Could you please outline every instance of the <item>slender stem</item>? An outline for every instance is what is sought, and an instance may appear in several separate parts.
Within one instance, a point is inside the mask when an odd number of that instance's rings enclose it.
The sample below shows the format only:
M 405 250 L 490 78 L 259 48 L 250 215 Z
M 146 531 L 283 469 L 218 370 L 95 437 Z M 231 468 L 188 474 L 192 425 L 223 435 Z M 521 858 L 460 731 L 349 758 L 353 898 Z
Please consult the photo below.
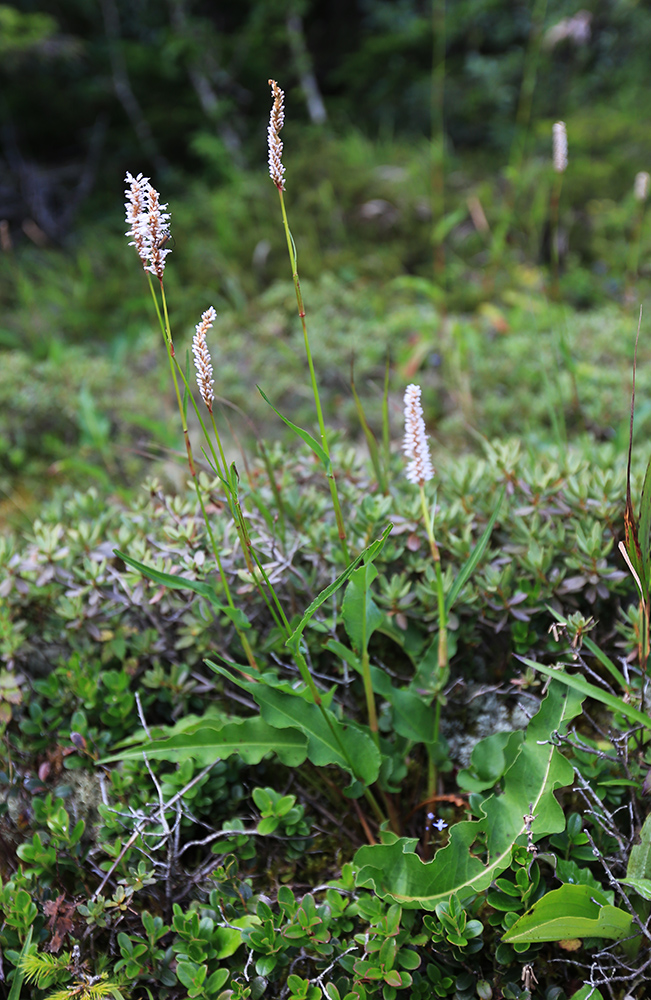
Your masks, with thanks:
M 305 310 L 301 291 L 294 245 L 288 223 L 282 188 L 278 187 L 283 223 L 291 265 L 299 316 L 302 326 L 305 347 L 315 403 L 322 445 L 328 459 L 330 458 L 327 436 L 308 336 L 305 318 Z M 346 563 L 350 562 L 344 525 L 334 473 L 330 464 L 327 474 L 338 530 L 340 542 Z
M 439 549 L 435 540 L 428 505 L 423 486 L 421 484 L 420 491 L 421 505 L 432 556 L 435 568 L 437 589 L 437 599 L 439 615 L 439 632 L 438 661 L 439 671 L 447 670 L 448 662 L 447 639 L 447 619 Z
M 263 578 L 268 589 L 272 596 L 277 612 L 274 610 L 262 588 L 260 590 L 267 606 L 278 627 L 282 629 L 285 633 L 286 638 L 289 638 L 291 634 L 291 629 L 283 608 L 278 598 L 274 588 L 264 567 L 253 548 L 252 554 L 259 572 Z
M 150 288 L 158 319 L 164 334 L 177 401 L 181 418 L 189 465 L 196 489 L 213 552 L 229 606 L 234 610 L 235 607 L 226 576 L 223 570 L 219 553 L 206 512 L 202 494 L 197 479 L 188 430 L 186 416 L 181 398 L 177 374 L 177 369 L 192 403 L 213 456 L 218 473 L 224 472 L 223 480 L 228 487 L 226 462 L 219 435 L 211 412 L 211 418 L 222 461 L 222 469 L 216 454 L 185 374 L 175 355 L 163 282 L 160 282 L 163 311 L 162 315 L 150 275 L 148 275 Z M 243 630 L 236 626 L 237 633 L 250 665 L 255 669 L 259 670 L 250 644 Z M 239 512 L 239 520 L 235 515 L 231 493 L 227 488 L 227 494 L 238 532 L 243 519 L 237 498 L 236 505 Z M 250 559 L 249 547 L 243 543 L 242 547 L 246 558 Z M 252 562 L 249 569 L 254 572 Z
M 208 518 L 201 489 L 197 477 L 195 477 L 194 481 L 198 499 L 200 504 L 203 515 L 213 554 L 218 568 L 221 581 L 229 607 L 235 610 L 235 607 L 226 575 L 223 569 L 219 552 L 219 548 L 216 544 L 209 518 Z M 252 668 L 259 671 L 259 668 L 247 637 L 243 629 L 242 629 L 235 624 L 235 628 L 249 663 Z
M 164 287 L 162 279 L 160 279 L 160 286 L 163 309 L 163 327 L 172 377 L 179 410 L 190 472 L 193 478 L 197 475 L 193 458 L 191 444 L 188 431 L 186 415 L 180 393 L 176 372 L 175 355 Z M 150 278 L 150 285 L 153 294 L 153 286 Z
M 550 251 L 552 266 L 552 275 L 551 298 L 558 300 L 559 294 L 559 207 L 563 176 L 563 173 L 557 173 L 553 184 L 550 201 Z
M 309 690 L 314 703 L 319 709 L 331 732 L 338 745 L 340 751 L 354 777 L 363 784 L 363 780 L 358 777 L 355 765 L 341 739 L 339 734 L 322 702 L 321 697 L 312 677 L 304 656 L 297 644 L 294 650 L 295 659 L 301 675 Z M 365 784 L 364 789 L 364 795 L 379 822 L 384 822 L 386 818 L 369 788 Z
M 440 554 L 434 535 L 429 509 L 423 485 L 420 485 L 421 506 L 435 569 L 439 620 L 438 655 L 439 682 L 444 684 L 448 669 L 447 619 Z M 438 778 L 437 769 L 433 756 L 434 748 L 439 739 L 441 704 L 440 691 L 435 695 L 434 747 L 428 750 L 428 786 L 427 797 L 430 798 L 435 795 Z
M 361 660 L 362 675 L 365 693 L 370 732 L 379 750 L 379 739 L 378 724 L 374 693 L 373 692 L 370 673 L 370 665 L 368 652 L 364 644 L 364 651 Z

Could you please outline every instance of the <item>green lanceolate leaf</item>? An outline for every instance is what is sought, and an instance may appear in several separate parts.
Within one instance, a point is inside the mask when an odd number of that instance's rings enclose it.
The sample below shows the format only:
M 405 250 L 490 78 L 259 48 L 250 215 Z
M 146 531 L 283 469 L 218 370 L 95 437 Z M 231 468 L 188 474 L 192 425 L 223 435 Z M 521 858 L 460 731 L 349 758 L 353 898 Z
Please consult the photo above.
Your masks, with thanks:
M 331 475 L 332 468 L 330 459 L 326 452 L 316 439 L 308 432 L 298 426 L 288 419 L 277 409 L 273 405 L 260 387 L 261 386 L 257 386 L 258 390 L 263 398 L 274 411 L 283 421 L 289 427 L 306 443 L 319 458 L 323 464 L 327 475 Z
M 327 709 L 323 710 L 299 697 L 258 683 L 252 690 L 253 696 L 260 707 L 262 716 L 269 725 L 277 728 L 296 727 L 307 737 L 309 759 L 317 766 L 335 764 L 368 786 L 377 780 L 381 760 L 380 755 L 369 733 L 341 722 Z M 351 769 L 349 760 L 354 762 L 354 773 Z M 348 753 L 348 760 L 342 750 Z
M 326 706 L 332 694 L 324 695 L 320 709 L 312 700 L 309 690 L 295 691 L 289 684 L 257 674 L 254 680 L 248 680 L 232 675 L 225 667 L 207 660 L 207 664 L 214 670 L 251 694 L 260 708 L 262 717 L 268 725 L 278 730 L 294 727 L 299 730 L 307 741 L 307 755 L 312 763 L 318 766 L 336 764 L 353 777 L 369 785 L 377 780 L 381 761 L 380 755 L 369 733 L 358 727 L 341 722 Z M 350 761 L 354 762 L 354 771 L 350 765 Z
M 307 609 L 292 635 L 287 639 L 286 644 L 290 649 L 297 649 L 302 633 L 312 617 L 321 605 L 345 583 L 362 560 L 370 563 L 379 553 L 383 547 L 388 536 L 394 525 L 390 523 L 380 537 L 363 550 L 336 579 L 317 596 Z
M 632 721 L 651 729 L 651 717 L 626 703 L 623 699 L 606 692 L 585 680 L 581 675 L 569 675 L 562 669 L 549 667 L 527 658 L 518 656 L 517 658 L 523 663 L 568 686 L 574 690 L 592 698 L 606 705 L 614 711 L 622 714 Z
M 307 757 L 308 741 L 303 733 L 296 729 L 274 727 L 258 716 L 223 725 L 216 721 L 197 724 L 191 731 L 165 739 L 151 741 L 129 748 L 105 758 L 103 762 L 142 758 L 144 752 L 148 759 L 180 761 L 190 758 L 199 761 L 203 766 L 238 753 L 247 764 L 258 764 L 266 754 L 273 750 L 283 763 L 289 766 L 299 766 Z
M 408 689 L 395 688 L 384 671 L 376 667 L 371 667 L 370 673 L 373 690 L 391 704 L 393 711 L 393 727 L 397 734 L 411 741 L 429 744 L 435 740 L 435 712 L 430 702 Z
M 144 576 L 156 583 L 171 589 L 184 590 L 191 590 L 208 600 L 210 604 L 230 619 L 238 629 L 250 629 L 250 624 L 242 610 L 225 605 L 219 601 L 213 588 L 207 583 L 180 577 L 157 570 L 132 558 L 118 550 L 114 550 L 115 555 Z
M 651 879 L 645 878 L 627 878 L 618 880 L 620 884 L 630 887 L 639 895 L 645 899 L 651 902 Z
M 481 536 L 456 578 L 446 598 L 446 612 L 449 613 L 459 593 L 478 565 L 486 549 L 504 497 L 504 487 L 500 493 L 496 506 Z
M 384 615 L 373 600 L 370 591 L 370 587 L 377 575 L 377 569 L 370 563 L 366 563 L 352 572 L 350 578 L 342 604 L 342 615 L 345 629 L 353 645 L 354 650 L 359 654 L 366 652 L 371 635 L 383 623 Z
M 393 843 L 363 847 L 355 854 L 354 863 L 357 869 L 357 885 L 372 888 L 381 898 L 388 898 L 408 908 L 434 909 L 437 903 L 447 900 L 453 892 L 463 898 L 486 888 L 499 873 L 509 866 L 513 845 L 526 843 L 527 827 L 524 816 L 535 815 L 530 831 L 537 837 L 562 831 L 566 825 L 563 812 L 554 795 L 554 790 L 573 782 L 573 768 L 551 741 L 552 733 L 565 729 L 566 723 L 580 713 L 582 699 L 566 686 L 553 683 L 537 714 L 530 722 L 519 750 L 503 778 L 503 794 L 490 796 L 481 806 L 484 818 L 474 821 L 463 821 L 451 827 L 448 844 L 437 852 L 432 861 L 424 863 L 414 852 L 414 842 L 404 838 L 396 839 Z
M 512 944 L 544 942 L 586 937 L 605 938 L 616 940 L 626 937 L 630 933 L 633 919 L 631 915 L 609 904 L 604 896 L 592 886 L 566 883 L 560 888 L 547 893 L 513 924 L 503 937 L 503 942 Z

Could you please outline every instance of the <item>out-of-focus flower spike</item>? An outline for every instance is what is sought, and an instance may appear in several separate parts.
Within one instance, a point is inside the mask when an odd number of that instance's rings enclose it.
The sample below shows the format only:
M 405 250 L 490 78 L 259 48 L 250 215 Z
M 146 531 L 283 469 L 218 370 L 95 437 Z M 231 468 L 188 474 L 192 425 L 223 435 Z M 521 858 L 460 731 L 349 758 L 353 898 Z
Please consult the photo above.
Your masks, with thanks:
M 403 449 L 406 455 L 410 459 L 406 473 L 407 480 L 415 485 L 422 486 L 434 477 L 434 471 L 429 452 L 428 439 L 425 429 L 422 407 L 420 401 L 421 393 L 420 385 L 411 384 L 406 387 L 404 398 L 405 430 Z
M 568 165 L 568 146 L 566 126 L 564 122 L 560 121 L 554 124 L 552 129 L 553 147 L 553 168 L 558 173 L 564 173 Z
M 644 202 L 646 201 L 649 193 L 649 187 L 650 177 L 649 173 L 645 171 L 641 171 L 636 174 L 634 185 L 634 196 L 637 201 Z

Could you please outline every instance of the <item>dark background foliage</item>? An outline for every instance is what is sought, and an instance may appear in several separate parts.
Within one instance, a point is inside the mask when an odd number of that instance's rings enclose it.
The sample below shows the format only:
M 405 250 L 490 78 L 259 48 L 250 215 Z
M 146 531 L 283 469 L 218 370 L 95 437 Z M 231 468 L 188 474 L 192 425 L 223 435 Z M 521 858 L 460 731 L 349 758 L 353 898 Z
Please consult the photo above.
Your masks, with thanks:
M 16 224 L 31 216 L 51 240 L 62 241 L 70 231 L 78 207 L 93 193 L 88 211 L 96 211 L 134 164 L 161 180 L 200 174 L 215 183 L 263 155 L 269 100 L 266 79 L 276 76 L 287 91 L 292 127 L 311 120 L 336 131 L 353 125 L 371 137 L 431 134 L 432 106 L 438 107 L 440 82 L 445 76 L 445 132 L 451 150 L 481 149 L 483 158 L 503 163 L 512 142 L 526 63 L 539 57 L 538 74 L 546 83 L 533 91 L 533 119 L 569 117 L 577 111 L 608 107 L 637 120 L 644 111 L 651 73 L 647 56 L 651 30 L 650 5 L 626 0 L 595 0 L 587 5 L 591 35 L 585 45 L 564 38 L 551 45 L 549 29 L 578 12 L 578 4 L 569 0 L 506 3 L 502 0 L 458 0 L 449 4 L 409 0 L 242 0 L 236 3 L 139 0 L 23 0 L 18 7 L 3 6 L 0 12 L 2 155 L 0 167 L 0 216 Z

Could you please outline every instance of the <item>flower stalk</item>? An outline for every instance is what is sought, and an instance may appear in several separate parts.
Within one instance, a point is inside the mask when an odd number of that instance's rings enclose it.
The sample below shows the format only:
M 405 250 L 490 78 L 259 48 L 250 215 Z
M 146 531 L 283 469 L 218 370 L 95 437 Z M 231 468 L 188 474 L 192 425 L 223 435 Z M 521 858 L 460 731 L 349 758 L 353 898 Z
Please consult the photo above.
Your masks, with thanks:
M 300 286 L 295 245 L 289 227 L 283 193 L 285 189 L 285 168 L 282 162 L 283 144 L 279 135 L 284 123 L 284 93 L 274 80 L 268 80 L 272 90 L 273 102 L 268 129 L 269 173 L 278 191 L 280 202 L 283 225 L 286 238 L 296 296 L 299 317 L 301 322 L 322 447 L 329 460 L 330 456 L 325 425 L 306 324 L 306 315 Z M 346 563 L 350 561 L 343 518 L 339 500 L 335 476 L 330 464 L 327 474 L 340 542 Z
M 444 683 L 448 673 L 447 617 L 440 554 L 434 535 L 433 521 L 424 487 L 434 476 L 434 469 L 431 461 L 421 402 L 421 387 L 411 383 L 406 389 L 404 396 L 404 407 L 405 429 L 403 449 L 409 461 L 406 472 L 406 479 L 419 488 L 421 508 L 435 570 L 439 622 L 438 645 L 438 658 L 439 686 Z M 433 743 L 428 749 L 428 799 L 436 795 L 437 769 L 434 756 L 439 739 L 442 697 L 439 689 L 436 693 Z
M 211 546 L 228 605 L 234 612 L 235 606 L 227 577 L 223 569 L 219 550 L 212 531 L 197 477 L 188 430 L 186 410 L 181 396 L 177 372 L 181 377 L 189 398 L 191 399 L 205 435 L 210 445 L 216 467 L 221 476 L 219 463 L 200 415 L 184 372 L 175 354 L 164 287 L 165 258 L 172 250 L 164 245 L 170 238 L 169 215 L 166 211 L 167 205 L 161 204 L 159 195 L 148 179 L 141 174 L 134 178 L 128 171 L 126 175 L 125 207 L 128 229 L 126 235 L 132 237 L 130 244 L 135 246 L 147 276 L 156 314 L 164 336 L 178 406 L 181 419 L 189 467 L 203 515 Z M 197 346 L 203 365 L 201 370 L 202 382 L 199 387 L 205 402 L 212 390 L 210 358 L 205 345 L 205 334 L 216 318 L 212 307 L 203 314 L 195 336 Z M 249 664 L 255 671 L 259 669 L 250 643 L 243 629 L 236 625 L 236 630 Z M 159 279 L 162 311 L 150 276 L 154 275 Z M 218 442 L 225 472 L 225 459 L 213 417 L 213 424 Z M 212 419 L 212 405 L 209 409 Z
M 560 258 L 559 237 L 559 208 L 563 177 L 568 164 L 568 153 L 567 132 L 565 122 L 559 121 L 554 124 L 552 130 L 552 160 L 555 179 L 552 188 L 550 203 L 550 252 L 552 264 L 552 297 L 557 300 L 559 296 L 559 262 Z

